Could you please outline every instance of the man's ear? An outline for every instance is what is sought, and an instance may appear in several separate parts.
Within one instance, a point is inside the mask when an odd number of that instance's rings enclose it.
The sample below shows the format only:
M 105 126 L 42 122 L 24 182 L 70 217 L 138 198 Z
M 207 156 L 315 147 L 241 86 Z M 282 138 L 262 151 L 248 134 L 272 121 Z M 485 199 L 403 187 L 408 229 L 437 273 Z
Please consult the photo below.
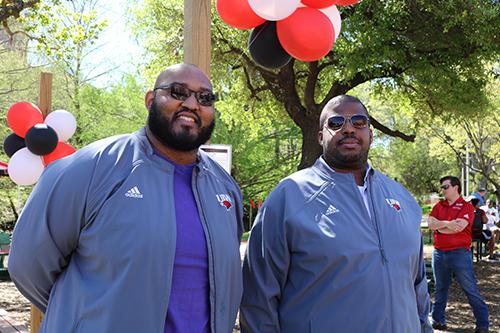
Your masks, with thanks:
M 373 131 L 370 127 L 370 146 L 372 144 L 373 140 Z
M 323 143 L 323 134 L 322 130 L 319 130 L 317 136 L 318 142 L 322 147 Z
M 151 90 L 147 92 L 145 96 L 145 105 L 148 110 L 150 110 L 152 106 L 154 98 L 154 92 Z

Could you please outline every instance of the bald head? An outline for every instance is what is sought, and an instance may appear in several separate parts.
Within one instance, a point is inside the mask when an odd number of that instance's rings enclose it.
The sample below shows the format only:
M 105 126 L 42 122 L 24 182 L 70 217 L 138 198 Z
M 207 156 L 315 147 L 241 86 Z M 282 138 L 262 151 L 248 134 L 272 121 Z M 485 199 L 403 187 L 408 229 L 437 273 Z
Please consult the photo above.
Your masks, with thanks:
M 163 71 L 159 75 L 156 80 L 154 86 L 155 88 L 161 85 L 167 84 L 171 82 L 173 77 L 175 78 L 188 73 L 195 76 L 199 79 L 204 82 L 207 87 L 206 88 L 211 90 L 212 86 L 209 79 L 203 71 L 196 66 L 192 64 L 186 63 L 178 63 L 180 64 L 175 64 L 168 67 Z
M 325 123 L 332 110 L 336 109 L 339 106 L 348 103 L 357 103 L 361 105 L 367 116 L 369 115 L 367 109 L 363 103 L 357 98 L 353 96 L 347 95 L 338 95 L 330 100 L 325 106 L 322 111 L 320 116 L 319 127 L 321 129 Z

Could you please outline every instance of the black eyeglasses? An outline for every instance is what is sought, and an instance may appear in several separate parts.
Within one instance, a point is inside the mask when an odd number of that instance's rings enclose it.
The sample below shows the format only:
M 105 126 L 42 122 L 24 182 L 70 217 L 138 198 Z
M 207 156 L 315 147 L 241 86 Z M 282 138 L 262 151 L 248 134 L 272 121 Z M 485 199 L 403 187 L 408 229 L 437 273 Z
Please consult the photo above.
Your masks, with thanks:
M 441 189 L 447 190 L 451 185 L 450 184 L 447 184 L 439 186 L 441 187 Z
M 332 130 L 336 131 L 341 129 L 344 126 L 345 122 L 349 120 L 351 122 L 352 126 L 358 129 L 362 129 L 367 127 L 369 123 L 369 118 L 365 115 L 354 115 L 350 117 L 338 116 L 333 116 L 327 119 L 327 127 Z
M 172 84 L 162 85 L 154 88 L 154 91 L 159 90 L 168 90 L 171 97 L 177 100 L 182 101 L 187 100 L 193 93 L 197 101 L 200 105 L 207 106 L 212 106 L 217 100 L 217 95 L 208 90 L 194 91 L 179 83 L 170 83 Z

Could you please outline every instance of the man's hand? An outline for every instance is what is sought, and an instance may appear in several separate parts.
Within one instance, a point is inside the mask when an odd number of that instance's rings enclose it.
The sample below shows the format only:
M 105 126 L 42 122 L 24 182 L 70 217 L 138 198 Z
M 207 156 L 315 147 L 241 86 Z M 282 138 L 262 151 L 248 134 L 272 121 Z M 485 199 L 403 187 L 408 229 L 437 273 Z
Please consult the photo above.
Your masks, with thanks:
M 439 220 L 436 218 L 432 216 L 429 216 L 428 219 L 428 225 L 430 229 L 434 231 L 441 230 L 446 228 L 450 221 L 444 220 Z
M 434 231 L 438 231 L 445 234 L 452 234 L 460 232 L 468 225 L 468 222 L 464 219 L 461 218 L 450 221 L 446 220 L 439 220 L 435 217 L 429 216 L 428 221 L 429 228 Z
M 458 233 L 465 229 L 469 222 L 464 219 L 460 218 L 451 221 L 447 221 L 446 227 L 444 228 L 439 229 L 439 232 L 445 234 L 453 234 Z

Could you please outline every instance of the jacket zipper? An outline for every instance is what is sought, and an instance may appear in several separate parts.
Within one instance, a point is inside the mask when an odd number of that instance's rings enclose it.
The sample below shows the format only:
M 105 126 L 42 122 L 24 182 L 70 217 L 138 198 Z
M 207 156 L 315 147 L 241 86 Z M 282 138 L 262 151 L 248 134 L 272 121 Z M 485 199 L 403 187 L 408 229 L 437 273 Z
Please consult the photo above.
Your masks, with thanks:
M 200 198 L 197 180 L 200 172 L 195 168 L 193 174 L 192 183 L 193 193 L 195 198 L 199 213 L 206 239 L 209 265 L 209 276 L 210 290 L 209 294 L 210 308 L 211 318 L 212 318 L 210 327 L 212 332 L 216 332 L 215 328 L 216 326 L 216 315 L 215 310 L 216 296 L 215 275 L 214 268 L 215 266 L 214 261 L 212 244 L 213 244 L 207 221 Z M 213 302 L 210 294 L 213 289 Z
M 375 208 L 374 202 L 373 187 L 372 177 L 369 177 L 369 200 L 372 210 L 373 216 L 372 221 L 373 219 L 377 232 L 378 241 L 379 245 L 379 249 L 382 257 L 382 262 L 386 272 L 387 276 L 387 282 L 389 298 L 389 302 L 388 302 L 390 309 L 390 313 L 388 317 L 387 316 L 390 328 L 389 332 L 393 331 L 392 323 L 391 319 L 394 312 L 392 306 L 393 294 L 392 290 L 391 281 L 391 277 L 389 269 L 388 260 L 383 243 L 383 240 L 380 228 L 379 222 Z

